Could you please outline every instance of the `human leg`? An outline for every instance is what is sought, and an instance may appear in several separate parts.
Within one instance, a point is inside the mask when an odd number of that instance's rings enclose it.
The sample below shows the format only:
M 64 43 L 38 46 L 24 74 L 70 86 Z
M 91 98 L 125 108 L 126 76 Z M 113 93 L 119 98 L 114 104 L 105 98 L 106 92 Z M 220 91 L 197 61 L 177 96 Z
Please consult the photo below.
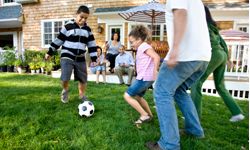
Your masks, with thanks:
M 124 98 L 130 106 L 132 106 L 139 114 L 140 112 L 140 116 L 148 116 L 149 115 L 143 108 L 140 104 L 140 103 L 127 93 L 125 91 L 124 96 Z
M 200 67 L 204 65 L 204 63 L 207 64 L 206 62 L 202 62 L 196 61 L 198 62 L 179 62 L 176 67 L 169 69 L 165 62 L 162 64 L 155 84 L 154 95 L 155 100 L 157 109 L 157 113 L 160 125 L 161 137 L 158 142 L 158 143 L 162 149 L 180 149 L 180 139 L 179 132 L 178 123 L 175 106 L 174 103 L 174 96 L 176 93 L 176 89 L 186 81 L 192 74 L 200 69 Z M 190 107 L 187 107 L 187 112 L 191 112 Z M 197 112 L 195 117 L 195 120 L 198 120 Z M 190 98 L 188 104 L 192 103 L 191 99 Z M 182 109 L 185 106 L 181 106 Z
M 145 118 L 149 119 L 150 118 L 149 115 L 148 110 L 145 110 L 144 108 L 135 98 L 142 97 L 145 93 L 147 89 L 153 82 L 149 81 L 136 80 L 128 89 L 125 93 L 124 96 L 125 101 L 127 101 L 129 105 L 133 107 L 136 111 L 140 113 L 140 118 Z M 136 97 L 134 98 L 132 97 Z
M 128 74 L 128 80 L 127 84 L 130 85 L 131 84 L 134 73 L 134 67 L 128 67 L 126 71 Z
M 153 117 L 153 115 L 147 102 L 143 97 L 136 96 L 135 98 L 146 112 L 147 112 L 150 117 Z
M 190 94 L 196 108 L 198 114 L 201 119 L 202 113 L 202 86 L 203 84 L 209 76 L 223 61 L 224 60 L 220 59 L 221 55 L 216 52 L 212 52 L 212 56 L 207 68 L 204 70 L 206 70 L 202 75 L 191 87 L 191 94 Z
M 60 63 L 61 65 L 61 81 L 63 82 L 61 82 L 63 90 L 62 89 L 61 96 L 61 100 L 63 103 L 67 103 L 68 101 L 68 96 L 69 86 L 69 82 L 72 72 L 74 66 L 73 61 L 65 59 L 61 59 Z
M 78 84 L 78 86 L 79 98 L 83 101 L 87 99 L 85 95 L 85 93 L 87 85 L 87 75 L 86 62 L 74 62 L 74 70 L 75 80 L 79 81 Z
M 106 83 L 106 71 L 104 69 L 102 72 L 103 79 L 103 83 Z
M 79 97 L 81 98 L 85 96 L 85 92 L 87 85 L 88 84 L 80 82 L 78 83 Z
M 116 67 L 115 68 L 115 72 L 119 79 L 120 84 L 123 84 L 124 83 L 123 76 L 122 77 L 124 70 L 123 72 L 123 68 L 119 66 L 118 66 Z
M 226 88 L 225 89 L 224 79 L 224 75 L 226 62 L 225 62 L 214 71 L 214 74 L 213 72 L 215 86 L 217 91 L 223 100 L 225 104 L 233 116 L 237 115 L 242 114 L 242 111 L 230 94 Z
M 98 84 L 99 83 L 99 79 L 100 71 L 98 71 L 100 70 L 96 71 L 96 83 Z

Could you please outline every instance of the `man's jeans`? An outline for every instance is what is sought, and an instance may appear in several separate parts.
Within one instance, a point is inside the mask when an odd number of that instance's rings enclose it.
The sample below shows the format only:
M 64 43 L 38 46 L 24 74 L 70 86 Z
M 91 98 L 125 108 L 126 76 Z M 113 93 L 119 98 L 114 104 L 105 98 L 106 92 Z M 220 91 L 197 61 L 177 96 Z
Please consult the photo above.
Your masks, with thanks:
M 162 149 L 173 150 L 180 150 L 180 138 L 178 124 L 177 116 L 174 102 L 175 101 L 179 107 L 185 118 L 185 131 L 190 134 L 200 137 L 205 136 L 202 128 L 194 105 L 190 95 L 186 92 L 190 87 L 203 73 L 206 69 L 208 62 L 202 61 L 190 61 L 188 62 L 180 62 L 173 68 L 168 68 L 165 61 L 162 64 L 155 84 L 154 95 L 155 100 L 157 109 L 157 113 L 160 125 L 161 137 L 158 143 Z

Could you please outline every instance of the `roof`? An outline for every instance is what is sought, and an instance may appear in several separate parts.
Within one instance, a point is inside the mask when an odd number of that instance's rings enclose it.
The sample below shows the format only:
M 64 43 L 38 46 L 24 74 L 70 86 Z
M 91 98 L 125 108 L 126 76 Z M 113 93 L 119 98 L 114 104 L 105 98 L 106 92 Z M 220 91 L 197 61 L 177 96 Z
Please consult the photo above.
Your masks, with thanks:
M 248 9 L 249 7 L 249 3 L 231 3 L 225 2 L 227 3 L 207 3 L 206 5 L 211 9 L 232 9 L 236 8 L 239 9 Z M 95 12 L 93 13 L 98 14 L 112 13 L 116 13 L 120 12 L 125 11 L 131 8 L 135 7 L 137 6 L 132 6 L 128 7 L 119 7 L 103 8 L 96 8 Z
M 10 6 L 6 6 L 0 7 L 0 20 L 3 19 L 19 18 L 22 14 L 22 6 L 20 5 L 8 5 Z
M 237 9 L 235 8 L 240 9 L 248 9 L 249 7 L 249 3 L 238 3 L 240 2 L 231 3 L 225 2 L 227 3 L 207 3 L 206 5 L 211 9 L 219 9 L 217 10 L 222 9 Z
M 128 7 L 118 7 L 104 8 L 96 8 L 95 13 L 94 11 L 95 14 L 110 13 L 117 13 L 123 11 L 125 11 L 131 8 L 135 7 L 136 6 L 132 6 Z

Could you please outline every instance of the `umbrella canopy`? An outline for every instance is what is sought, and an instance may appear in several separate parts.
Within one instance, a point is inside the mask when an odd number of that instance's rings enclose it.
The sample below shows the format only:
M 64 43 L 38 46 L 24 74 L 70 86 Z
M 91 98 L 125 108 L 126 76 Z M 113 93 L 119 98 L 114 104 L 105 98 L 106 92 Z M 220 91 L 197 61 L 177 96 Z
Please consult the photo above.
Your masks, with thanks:
M 233 41 L 242 41 L 247 40 L 248 42 L 249 38 L 249 33 L 243 32 L 244 31 L 234 30 L 221 30 L 220 33 L 224 40 Z
M 150 2 L 144 5 L 131 8 L 131 9 L 118 13 L 120 16 L 126 20 L 130 21 L 143 22 L 147 22 L 152 24 L 153 25 L 155 23 L 165 23 L 165 5 L 157 2 L 153 0 L 153 1 Z

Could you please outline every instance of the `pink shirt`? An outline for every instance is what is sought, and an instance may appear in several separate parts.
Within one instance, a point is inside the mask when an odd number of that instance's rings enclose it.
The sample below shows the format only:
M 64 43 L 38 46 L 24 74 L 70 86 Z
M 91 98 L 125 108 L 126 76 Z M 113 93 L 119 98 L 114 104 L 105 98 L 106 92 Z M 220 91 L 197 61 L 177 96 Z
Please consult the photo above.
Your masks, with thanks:
M 136 67 L 137 75 L 136 79 L 138 80 L 149 81 L 154 81 L 153 75 L 154 71 L 154 64 L 153 60 L 150 56 L 145 53 L 147 49 L 152 48 L 150 45 L 145 42 L 138 47 L 136 55 Z

